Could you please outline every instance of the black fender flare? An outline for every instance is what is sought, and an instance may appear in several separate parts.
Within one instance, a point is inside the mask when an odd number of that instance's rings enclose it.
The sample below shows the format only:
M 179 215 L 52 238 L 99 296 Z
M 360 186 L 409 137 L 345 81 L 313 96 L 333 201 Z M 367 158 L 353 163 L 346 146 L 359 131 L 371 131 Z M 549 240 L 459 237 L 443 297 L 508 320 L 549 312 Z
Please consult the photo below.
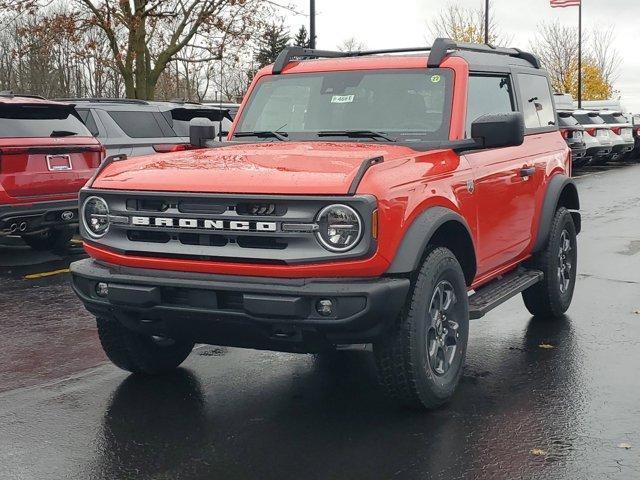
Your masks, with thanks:
M 404 274 L 413 272 L 419 267 L 424 253 L 431 240 L 440 227 L 449 222 L 455 222 L 463 227 L 466 231 L 472 247 L 473 247 L 473 237 L 470 229 L 465 219 L 458 213 L 448 208 L 440 206 L 434 206 L 426 209 L 414 220 L 407 230 L 397 250 L 394 258 L 387 272 L 389 274 Z M 475 276 L 475 248 L 473 248 L 473 268 L 472 266 L 473 273 L 469 272 L 469 278 Z
M 578 234 L 581 229 L 581 217 L 578 211 L 580 207 L 577 187 L 574 181 L 564 174 L 556 174 L 550 181 L 548 185 L 540 214 L 540 218 L 535 242 L 533 252 L 541 251 L 546 245 L 552 222 L 559 202 L 564 191 L 567 196 L 568 207 L 572 214 L 576 228 Z

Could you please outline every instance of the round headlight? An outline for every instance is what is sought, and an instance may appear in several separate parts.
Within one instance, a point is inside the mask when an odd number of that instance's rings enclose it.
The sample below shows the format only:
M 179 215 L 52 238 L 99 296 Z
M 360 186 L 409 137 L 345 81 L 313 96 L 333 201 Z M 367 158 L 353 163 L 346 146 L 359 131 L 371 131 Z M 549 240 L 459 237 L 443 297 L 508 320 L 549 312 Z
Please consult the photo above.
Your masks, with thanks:
M 89 235 L 95 238 L 99 238 L 105 235 L 109 228 L 109 211 L 108 206 L 104 199 L 93 196 L 86 199 L 83 205 L 82 212 L 83 224 Z
M 356 246 L 362 237 L 363 231 L 362 221 L 356 211 L 352 208 L 345 205 L 337 204 L 324 207 L 318 214 L 316 221 L 319 227 L 316 233 L 319 242 L 327 249 L 334 252 L 344 252 L 349 250 Z

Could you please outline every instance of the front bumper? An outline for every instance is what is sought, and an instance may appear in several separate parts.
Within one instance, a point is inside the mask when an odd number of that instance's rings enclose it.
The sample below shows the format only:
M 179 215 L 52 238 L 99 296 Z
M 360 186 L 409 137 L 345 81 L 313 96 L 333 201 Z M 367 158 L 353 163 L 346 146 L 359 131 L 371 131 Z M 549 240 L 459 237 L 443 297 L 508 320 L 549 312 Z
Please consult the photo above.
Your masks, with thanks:
M 165 272 L 103 264 L 91 259 L 76 261 L 71 266 L 74 290 L 90 312 L 97 316 L 120 322 L 129 328 L 144 334 L 188 339 L 196 342 L 220 345 L 294 352 L 316 352 L 340 344 L 369 343 L 378 338 L 392 325 L 404 305 L 410 286 L 410 279 L 404 278 L 349 279 L 281 279 L 257 277 L 245 277 L 179 272 Z M 322 316 L 316 310 L 317 301 L 325 299 L 331 300 L 334 309 L 330 316 Z M 107 297 L 100 297 L 96 292 L 96 284 L 104 281 L 108 286 Z
M 22 204 L 0 205 L 0 236 L 13 235 L 17 235 L 40 232 L 52 228 L 67 226 L 78 227 L 78 203 L 77 199 L 65 200 Z

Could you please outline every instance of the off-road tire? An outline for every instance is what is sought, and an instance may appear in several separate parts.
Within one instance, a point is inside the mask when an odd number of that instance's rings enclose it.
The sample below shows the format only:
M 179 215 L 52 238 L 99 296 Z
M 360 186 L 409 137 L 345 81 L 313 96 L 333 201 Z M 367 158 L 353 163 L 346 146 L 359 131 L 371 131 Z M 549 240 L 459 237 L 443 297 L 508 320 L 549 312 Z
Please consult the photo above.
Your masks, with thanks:
M 63 251 L 67 249 L 75 233 L 75 229 L 67 227 L 63 228 L 55 229 L 50 229 L 42 233 L 22 235 L 21 237 L 24 242 L 33 249 L 37 251 Z
M 445 248 L 434 248 L 429 251 L 414 281 L 407 304 L 399 320 L 399 325 L 381 340 L 374 344 L 374 351 L 380 383 L 388 395 L 404 406 L 430 409 L 438 407 L 448 401 L 455 391 L 461 376 L 467 348 L 469 322 L 467 288 L 463 272 L 458 261 L 451 251 Z M 438 374 L 432 365 L 427 347 L 430 343 L 430 332 L 435 332 L 432 323 L 433 317 L 429 312 L 431 303 L 436 294 L 436 287 L 443 282 L 448 282 L 454 293 L 456 302 L 451 317 L 457 324 L 456 349 L 448 370 L 443 374 Z
M 543 280 L 524 291 L 522 294 L 526 308 L 534 316 L 554 318 L 562 316 L 568 309 L 571 303 L 575 286 L 577 267 L 577 242 L 576 229 L 570 212 L 564 207 L 560 207 L 556 212 L 553 219 L 546 248 L 535 256 L 527 265 L 532 268 L 540 270 L 545 274 Z M 560 261 L 560 250 L 564 232 L 571 245 L 571 250 L 565 254 L 571 265 L 568 287 L 562 292 L 561 285 L 562 281 L 559 273 Z
M 122 369 L 133 373 L 153 375 L 165 373 L 176 369 L 188 356 L 193 348 L 194 344 L 190 342 L 175 340 L 169 345 L 162 345 L 151 337 L 133 331 L 125 327 L 116 320 L 96 318 L 100 342 L 108 358 L 117 366 Z

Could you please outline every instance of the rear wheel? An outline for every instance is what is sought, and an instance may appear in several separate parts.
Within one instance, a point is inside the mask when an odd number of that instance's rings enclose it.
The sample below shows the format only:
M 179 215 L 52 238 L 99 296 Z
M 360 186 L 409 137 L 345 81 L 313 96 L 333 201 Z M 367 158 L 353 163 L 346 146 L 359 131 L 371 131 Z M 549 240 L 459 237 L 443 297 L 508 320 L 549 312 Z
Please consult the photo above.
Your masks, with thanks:
M 575 286 L 577 267 L 577 240 L 575 226 L 570 212 L 565 207 L 560 207 L 555 214 L 549 236 L 547 247 L 528 264 L 533 268 L 540 270 L 545 274 L 542 281 L 525 290 L 522 294 L 526 308 L 535 316 L 558 317 L 564 314 L 570 306 Z
M 22 235 L 22 240 L 33 249 L 39 251 L 65 250 L 69 247 L 69 243 L 73 237 L 75 232 L 75 229 L 68 227 L 56 229 L 49 229 L 39 233 Z
M 468 335 L 468 304 L 466 283 L 461 267 L 453 253 L 445 248 L 436 248 L 429 252 L 417 276 L 406 311 L 401 315 L 400 326 L 373 346 L 381 384 L 388 394 L 402 404 L 411 407 L 434 408 L 443 404 L 452 396 L 460 379 L 466 354 Z
M 128 329 L 116 320 L 97 318 L 98 333 L 102 347 L 110 360 L 117 366 L 132 373 L 147 374 L 161 374 L 175 369 L 187 358 L 195 345 L 191 342 L 174 340 L 164 337 L 155 337 L 141 334 Z

